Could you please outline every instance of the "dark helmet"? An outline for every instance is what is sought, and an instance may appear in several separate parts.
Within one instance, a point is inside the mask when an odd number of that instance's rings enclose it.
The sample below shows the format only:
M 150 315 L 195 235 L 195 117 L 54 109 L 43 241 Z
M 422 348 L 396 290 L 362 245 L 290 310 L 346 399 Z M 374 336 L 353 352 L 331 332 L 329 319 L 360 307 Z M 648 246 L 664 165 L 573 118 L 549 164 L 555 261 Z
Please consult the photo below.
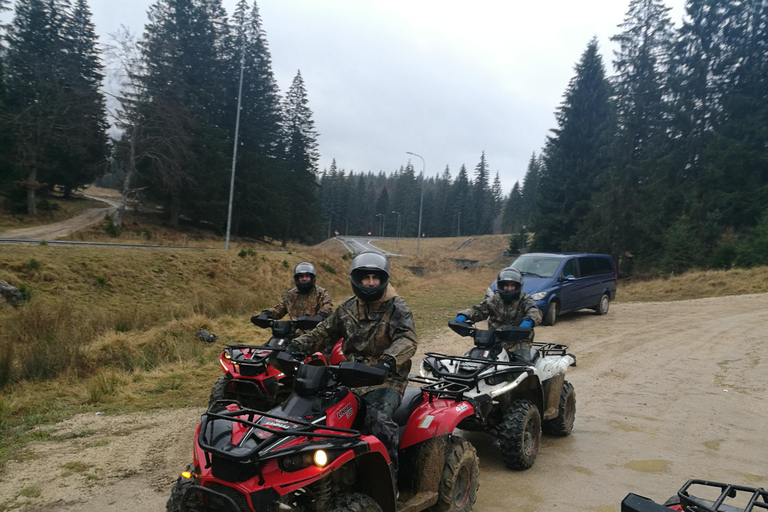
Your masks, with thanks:
M 350 270 L 350 279 L 353 291 L 356 296 L 366 302 L 373 302 L 381 299 L 388 285 L 390 274 L 390 266 L 386 257 L 381 254 L 372 252 L 365 252 L 358 255 L 352 260 Z M 364 287 L 362 283 L 363 278 L 370 274 L 376 274 L 380 280 L 380 285 L 376 287 Z
M 505 268 L 498 274 L 496 282 L 498 291 L 504 303 L 508 304 L 519 298 L 523 287 L 523 277 L 519 271 L 511 268 Z M 502 283 L 510 283 L 511 281 L 515 286 L 514 290 L 502 290 Z
M 311 263 L 305 262 L 301 262 L 294 268 L 293 275 L 294 282 L 298 290 L 302 292 L 306 292 L 315 286 L 316 272 L 315 267 Z M 310 281 L 305 283 L 300 283 L 298 277 L 303 274 L 310 274 Z

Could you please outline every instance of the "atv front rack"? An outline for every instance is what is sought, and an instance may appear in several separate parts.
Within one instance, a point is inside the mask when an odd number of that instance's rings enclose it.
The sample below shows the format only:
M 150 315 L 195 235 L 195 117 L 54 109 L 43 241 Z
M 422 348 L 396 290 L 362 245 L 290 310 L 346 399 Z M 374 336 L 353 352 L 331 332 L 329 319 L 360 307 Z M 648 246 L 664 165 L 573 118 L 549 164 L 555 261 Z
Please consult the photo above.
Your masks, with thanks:
M 728 484 L 696 479 L 691 479 L 678 492 L 678 497 L 683 510 L 693 512 L 709 512 L 732 511 L 752 512 L 756 509 L 768 510 L 768 491 L 762 488 L 758 488 Z M 720 489 L 719 496 L 713 501 L 701 499 L 691 494 L 689 489 L 694 486 L 701 486 Z M 741 508 L 726 503 L 726 499 L 735 498 L 740 492 L 748 504 Z
M 437 380 L 413 375 L 409 375 L 408 380 L 415 383 L 424 384 L 421 389 L 428 397 L 429 403 L 432 403 L 434 399 L 451 399 L 457 402 L 465 401 L 464 393 L 470 390 L 470 386 L 445 380 Z
M 211 409 L 221 405 L 222 401 L 216 401 L 201 417 L 198 439 L 198 446 L 205 452 L 206 468 L 211 466 L 213 457 L 235 462 L 252 464 L 259 476 L 260 485 L 263 485 L 263 477 L 261 473 L 262 463 L 266 461 L 303 452 L 310 448 L 314 451 L 320 449 L 330 451 L 354 448 L 359 443 L 360 431 L 317 424 L 250 409 L 222 410 L 216 412 Z M 284 448 L 278 448 L 287 437 L 305 437 L 311 440 L 318 437 L 326 442 L 306 444 Z M 232 430 L 231 423 L 239 423 L 250 428 L 236 444 L 230 443 Z M 269 424 L 256 423 L 256 416 L 270 420 Z M 261 431 L 270 435 L 264 439 L 255 433 Z M 231 425 L 220 425 L 222 420 Z M 272 445 L 278 449 L 269 450 Z M 279 425 L 287 428 L 274 428 Z
M 452 382 L 457 382 L 465 385 L 470 388 L 475 386 L 479 380 L 482 373 L 490 369 L 495 369 L 497 372 L 505 370 L 509 372 L 525 373 L 532 374 L 533 371 L 528 364 L 514 361 L 496 361 L 485 359 L 474 358 L 465 356 L 455 356 L 436 353 L 430 351 L 424 355 L 438 361 L 445 360 L 461 363 L 466 363 L 465 368 L 470 365 L 476 365 L 475 370 L 467 373 L 456 373 L 448 371 L 444 371 L 438 368 L 432 368 L 433 372 L 442 379 Z
M 568 346 L 560 344 L 537 342 L 532 342 L 532 348 L 535 348 L 542 356 L 563 356 L 568 355 L 567 352 Z

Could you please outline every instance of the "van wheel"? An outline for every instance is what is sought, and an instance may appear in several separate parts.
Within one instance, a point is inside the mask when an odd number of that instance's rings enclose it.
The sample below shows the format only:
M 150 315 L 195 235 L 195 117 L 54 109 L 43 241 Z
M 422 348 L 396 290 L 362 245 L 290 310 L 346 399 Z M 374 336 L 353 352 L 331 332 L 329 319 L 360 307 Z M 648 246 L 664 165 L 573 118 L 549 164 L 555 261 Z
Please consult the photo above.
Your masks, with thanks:
M 543 431 L 548 434 L 558 436 L 565 436 L 569 435 L 573 428 L 576 410 L 576 401 L 575 392 L 572 384 L 567 381 L 564 381 L 561 392 L 557 417 L 550 420 L 545 420 L 542 425 Z
M 534 464 L 538 451 L 541 435 L 541 419 L 538 408 L 526 399 L 513 401 L 498 428 L 501 453 L 505 464 L 512 469 L 528 469 Z
M 446 460 L 442 473 L 438 491 L 439 495 L 438 501 L 429 511 L 434 512 L 470 512 L 476 499 L 476 494 L 479 484 L 479 465 L 475 448 L 468 442 L 457 436 L 451 436 L 449 443 Z
M 557 317 L 559 313 L 559 306 L 556 301 L 552 301 L 549 305 L 543 319 L 543 325 L 553 326 L 556 322 Z
M 602 296 L 598 305 L 595 310 L 598 315 L 604 315 L 608 313 L 609 307 L 610 298 L 608 293 L 602 294 Z

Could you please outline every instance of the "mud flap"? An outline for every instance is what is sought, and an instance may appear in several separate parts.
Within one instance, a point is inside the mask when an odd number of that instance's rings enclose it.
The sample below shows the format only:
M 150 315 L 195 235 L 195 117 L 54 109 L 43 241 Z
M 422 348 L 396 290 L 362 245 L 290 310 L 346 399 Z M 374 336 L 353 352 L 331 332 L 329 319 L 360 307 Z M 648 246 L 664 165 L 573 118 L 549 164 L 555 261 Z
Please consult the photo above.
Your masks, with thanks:
M 544 381 L 544 405 L 542 417 L 543 420 L 550 420 L 556 418 L 559 413 L 559 406 L 565 375 L 561 374 Z

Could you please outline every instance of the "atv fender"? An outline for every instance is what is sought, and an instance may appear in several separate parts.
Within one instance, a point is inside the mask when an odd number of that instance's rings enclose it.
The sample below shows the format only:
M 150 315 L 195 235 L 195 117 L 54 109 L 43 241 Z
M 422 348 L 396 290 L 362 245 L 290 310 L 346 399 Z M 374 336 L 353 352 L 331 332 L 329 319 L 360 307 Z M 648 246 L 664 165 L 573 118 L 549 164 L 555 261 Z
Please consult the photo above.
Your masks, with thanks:
M 451 399 L 434 399 L 430 401 L 425 401 L 412 414 L 405 428 L 400 445 L 400 450 L 427 440 L 453 433 L 459 423 L 464 419 L 475 415 L 475 408 L 466 401 L 458 402 Z

